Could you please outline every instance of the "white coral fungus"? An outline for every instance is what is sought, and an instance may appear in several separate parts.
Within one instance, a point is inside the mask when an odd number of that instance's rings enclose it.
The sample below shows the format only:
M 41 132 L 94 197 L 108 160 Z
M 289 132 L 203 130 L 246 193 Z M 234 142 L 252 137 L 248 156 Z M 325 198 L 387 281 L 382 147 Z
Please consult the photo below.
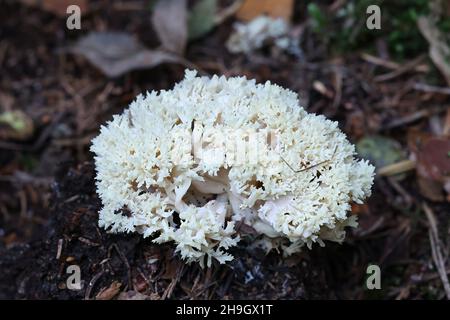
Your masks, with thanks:
M 342 241 L 345 235 L 344 226 L 356 226 L 355 218 L 348 215 L 351 202 L 361 203 L 371 192 L 374 168 L 365 161 L 359 161 L 354 158 L 355 148 L 338 128 L 338 124 L 318 115 L 310 114 L 300 107 L 296 94 L 270 82 L 259 84 L 244 77 L 197 77 L 195 71 L 186 71 L 185 79 L 169 91 L 153 92 L 138 96 L 128 109 L 101 128 L 101 133 L 93 141 L 91 149 L 95 154 L 97 190 L 103 204 L 98 224 L 112 232 L 138 232 L 158 243 L 174 241 L 176 249 L 187 262 L 196 261 L 210 265 L 213 257 L 223 264 L 233 258 L 226 250 L 238 243 L 241 224 L 251 227 L 268 243 L 275 243 L 288 254 L 298 251 L 305 244 L 309 247 L 316 242 L 323 246 L 323 240 Z
M 290 40 L 287 35 L 289 28 L 288 24 L 282 18 L 273 18 L 264 15 L 259 16 L 247 23 L 237 23 L 233 26 L 235 30 L 227 41 L 226 45 L 229 51 L 233 53 L 239 53 L 241 52 L 248 53 L 254 50 L 261 48 L 267 41 L 272 40 L 274 44 L 282 49 L 289 47 Z

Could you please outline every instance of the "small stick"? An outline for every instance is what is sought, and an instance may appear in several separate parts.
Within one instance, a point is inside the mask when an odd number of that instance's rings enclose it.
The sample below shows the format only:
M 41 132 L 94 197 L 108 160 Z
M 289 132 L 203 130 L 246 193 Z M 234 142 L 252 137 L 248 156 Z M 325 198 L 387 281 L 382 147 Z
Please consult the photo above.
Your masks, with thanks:
M 64 239 L 63 240 L 62 238 L 58 240 L 58 244 L 57 251 L 56 259 L 59 260 L 61 256 L 62 250 Z
M 305 168 L 297 170 L 294 170 L 292 166 L 280 155 L 280 157 L 282 160 L 293 172 L 298 173 L 306 171 L 321 165 L 329 162 L 333 159 L 335 155 L 337 150 L 337 146 L 336 146 L 333 153 L 332 157 L 330 159 L 326 160 L 320 162 Z
M 450 300 L 450 285 L 445 266 L 445 261 L 443 253 L 441 247 L 441 241 L 438 234 L 437 222 L 433 212 L 431 208 L 424 202 L 422 205 L 422 207 L 426 215 L 429 222 L 429 232 L 430 244 L 432 251 L 432 257 L 444 288 L 448 300 Z
M 377 174 L 383 176 L 390 176 L 406 172 L 415 169 L 416 165 L 415 161 L 409 160 L 404 160 L 399 162 L 384 166 L 377 170 Z

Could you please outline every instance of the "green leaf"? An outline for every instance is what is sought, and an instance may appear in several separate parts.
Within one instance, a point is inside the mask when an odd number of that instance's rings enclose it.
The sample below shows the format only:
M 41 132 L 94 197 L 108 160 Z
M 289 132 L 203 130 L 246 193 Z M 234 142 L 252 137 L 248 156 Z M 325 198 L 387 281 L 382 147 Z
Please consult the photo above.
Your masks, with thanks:
M 19 110 L 14 110 L 12 111 L 6 111 L 0 114 L 0 139 L 10 139 L 25 140 L 29 138 L 33 135 L 34 130 L 34 126 L 33 121 L 27 114 Z
M 203 36 L 213 29 L 215 25 L 215 16 L 217 8 L 217 0 L 199 0 L 193 7 L 189 15 L 188 21 L 189 39 L 192 40 L 197 39 Z
M 316 32 L 320 32 L 325 28 L 327 24 L 327 20 L 325 16 L 318 5 L 314 3 L 309 3 L 307 7 L 308 15 L 312 18 L 313 28 Z
M 405 155 L 401 148 L 400 144 L 396 141 L 392 139 L 386 137 L 380 136 L 369 136 L 363 138 L 356 144 L 356 148 L 359 155 L 363 158 L 367 159 L 378 168 L 391 164 L 392 164 L 405 159 Z

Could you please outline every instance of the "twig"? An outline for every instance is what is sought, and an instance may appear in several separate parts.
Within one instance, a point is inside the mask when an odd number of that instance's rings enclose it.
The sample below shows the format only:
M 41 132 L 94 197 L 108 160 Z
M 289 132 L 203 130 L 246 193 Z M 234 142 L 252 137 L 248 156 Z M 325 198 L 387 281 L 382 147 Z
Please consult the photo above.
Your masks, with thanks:
M 440 107 L 432 109 L 430 109 L 420 110 L 411 114 L 409 114 L 401 118 L 396 119 L 390 122 L 383 126 L 380 130 L 386 130 L 404 126 L 424 118 L 431 116 L 435 114 L 438 114 L 448 109 L 448 106 L 443 106 L 445 107 Z
M 300 173 L 311 169 L 321 165 L 329 162 L 333 159 L 335 155 L 337 150 L 337 146 L 336 146 L 333 153 L 332 157 L 330 159 L 322 161 L 313 165 L 297 170 L 293 169 L 293 168 L 280 154 L 280 157 L 282 160 L 292 171 L 296 173 Z
M 90 298 L 91 292 L 96 283 L 101 276 L 103 275 L 104 271 L 103 269 L 93 276 L 93 277 L 90 281 L 86 290 L 85 295 L 85 300 L 89 300 Z
M 446 270 L 445 263 L 442 252 L 441 247 L 441 242 L 439 238 L 438 230 L 437 226 L 437 222 L 433 212 L 431 208 L 424 202 L 422 206 L 425 213 L 429 222 L 429 231 L 430 243 L 432 252 L 432 256 L 439 275 L 443 284 L 446 295 L 448 300 L 450 300 L 450 286 Z
M 399 64 L 394 62 L 377 57 L 366 53 L 362 53 L 361 56 L 361 58 L 367 62 L 393 70 L 396 70 L 401 67 L 400 66 Z
M 90 246 L 100 246 L 100 244 L 94 242 L 86 238 L 82 237 L 78 237 L 78 240 L 81 242 L 86 244 Z
M 234 15 L 240 8 L 242 5 L 244 1 L 242 0 L 237 0 L 230 5 L 217 14 L 214 18 L 214 23 L 216 24 L 220 24 L 230 17 Z
M 57 251 L 56 259 L 59 260 L 61 256 L 63 244 L 64 243 L 64 239 L 62 238 L 58 240 L 58 244 Z
M 121 259 L 125 265 L 127 269 L 128 284 L 128 288 L 132 288 L 132 282 L 131 278 L 132 278 L 131 274 L 131 270 L 130 265 L 127 259 L 120 249 L 116 243 L 115 243 L 111 246 L 114 248 L 115 248 Z
M 450 88 L 448 87 L 439 87 L 426 84 L 422 83 L 414 83 L 413 88 L 418 91 L 421 91 L 429 93 L 436 93 L 446 95 L 450 95 Z
M 401 184 L 397 182 L 394 178 L 388 177 L 387 180 L 392 187 L 403 197 L 407 205 L 407 207 L 411 207 L 414 201 L 411 195 L 405 190 Z
M 163 300 L 170 297 L 176 285 L 180 279 L 182 275 L 184 267 L 184 264 L 180 264 L 178 268 L 177 269 L 177 273 L 175 277 L 174 277 L 169 285 L 164 292 L 161 298 Z
M 414 169 L 416 165 L 415 161 L 409 160 L 404 160 L 393 164 L 387 165 L 377 170 L 378 175 L 385 176 L 390 176 L 406 172 Z
M 407 63 L 395 70 L 391 72 L 381 75 L 375 77 L 374 80 L 376 82 L 381 82 L 393 79 L 415 68 L 425 57 L 425 55 L 420 55 L 420 56 Z

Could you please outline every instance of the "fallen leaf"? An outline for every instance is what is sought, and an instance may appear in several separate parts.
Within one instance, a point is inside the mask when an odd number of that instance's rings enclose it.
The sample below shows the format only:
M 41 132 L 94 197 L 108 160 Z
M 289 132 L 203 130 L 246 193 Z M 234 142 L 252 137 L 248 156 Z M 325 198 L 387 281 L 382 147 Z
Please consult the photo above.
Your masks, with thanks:
M 187 7 L 186 0 L 159 0 L 154 8 L 152 18 L 152 23 L 156 31 L 164 49 L 177 54 L 183 55 L 187 41 L 188 32 L 187 31 Z
M 369 206 L 366 204 L 358 204 L 355 203 L 351 204 L 351 213 L 354 215 L 369 214 Z
M 377 168 L 380 168 L 400 161 L 406 158 L 404 153 L 399 143 L 392 139 L 386 137 L 380 136 L 367 136 L 358 141 L 356 148 L 360 156 L 371 161 Z
M 417 181 L 420 193 L 426 198 L 433 201 L 445 201 L 444 188 L 449 195 L 450 193 L 445 186 L 450 182 L 450 158 L 448 154 L 450 150 L 450 144 L 449 137 L 445 137 L 437 138 L 429 133 L 411 129 L 408 133 L 408 146 L 416 160 L 417 177 Z
M 215 17 L 217 9 L 217 0 L 200 0 L 195 3 L 189 14 L 188 21 L 188 29 L 189 39 L 193 40 L 201 37 L 213 29 L 216 24 Z
M 444 193 L 441 183 L 435 181 L 431 179 L 418 175 L 417 177 L 417 181 L 419 189 L 421 195 L 428 199 L 432 201 L 440 202 L 445 200 Z
M 248 21 L 252 20 L 257 17 L 261 15 L 267 15 L 274 18 L 283 18 L 286 22 L 290 22 L 293 10 L 294 4 L 294 0 L 245 0 L 241 7 L 237 12 L 236 16 L 239 20 Z
M 450 48 L 447 44 L 445 37 L 430 17 L 422 16 L 418 18 L 417 22 L 419 29 L 428 42 L 430 46 L 429 51 L 429 55 L 431 59 L 435 65 L 439 70 L 445 78 L 448 85 L 450 86 L 450 64 L 449 60 L 450 54 Z
M 136 291 L 141 292 L 145 291 L 148 287 L 149 286 L 148 282 L 143 276 L 138 274 L 133 280 L 133 286 Z
M 407 137 L 407 142 L 409 150 L 413 153 L 413 154 L 417 159 L 417 154 L 424 144 L 434 136 L 431 133 L 422 131 L 415 128 L 412 128 L 408 130 Z
M 15 110 L 11 111 L 6 111 L 0 114 L 0 139 L 6 140 L 10 139 L 19 140 L 26 140 L 32 136 L 34 132 L 34 127 L 33 120 L 25 113 L 19 110 Z
M 127 33 L 115 32 L 92 32 L 67 49 L 66 51 L 83 56 L 91 63 L 102 71 L 106 75 L 111 78 L 119 76 L 132 70 L 150 68 L 163 63 L 181 63 L 180 57 L 170 53 L 158 50 L 150 50 L 145 47 L 133 37 Z
M 443 182 L 450 178 L 450 139 L 446 138 L 432 138 L 425 142 L 424 144 L 417 154 L 417 171 L 423 176 L 438 181 Z
M 98 300 L 110 300 L 114 298 L 119 292 L 120 291 L 121 283 L 117 281 L 113 281 L 109 287 L 108 288 L 104 288 L 96 295 L 95 299 Z

